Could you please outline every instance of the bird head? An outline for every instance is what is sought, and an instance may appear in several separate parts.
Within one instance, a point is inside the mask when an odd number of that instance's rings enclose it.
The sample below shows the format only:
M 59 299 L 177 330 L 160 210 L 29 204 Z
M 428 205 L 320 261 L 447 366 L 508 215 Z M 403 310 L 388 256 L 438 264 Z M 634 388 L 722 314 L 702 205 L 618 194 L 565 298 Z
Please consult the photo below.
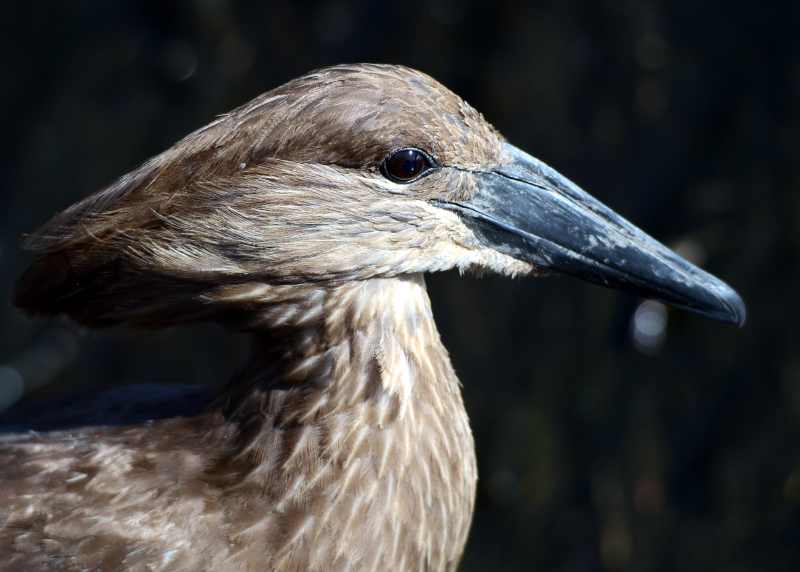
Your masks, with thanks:
M 323 288 L 345 282 L 458 268 L 488 270 L 512 275 L 545 272 L 563 273 L 608 286 L 624 289 L 725 321 L 744 323 L 745 305 L 730 287 L 670 251 L 548 166 L 507 142 L 478 112 L 429 76 L 405 67 L 382 65 L 347 65 L 318 70 L 272 90 L 193 133 L 105 189 L 56 216 L 27 241 L 38 257 L 19 283 L 16 304 L 39 313 L 66 313 L 87 324 L 158 323 L 204 314 L 214 288 L 256 283 L 284 289 L 311 284 Z

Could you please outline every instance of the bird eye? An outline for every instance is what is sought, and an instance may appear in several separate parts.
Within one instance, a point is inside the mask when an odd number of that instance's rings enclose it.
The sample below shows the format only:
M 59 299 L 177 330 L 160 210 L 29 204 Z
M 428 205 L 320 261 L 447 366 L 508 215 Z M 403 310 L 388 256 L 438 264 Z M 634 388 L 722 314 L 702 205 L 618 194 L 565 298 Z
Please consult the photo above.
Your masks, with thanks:
M 413 181 L 423 173 L 433 167 L 432 161 L 425 153 L 418 149 L 412 148 L 404 148 L 391 152 L 382 163 L 382 170 L 385 176 L 396 182 L 405 183 Z

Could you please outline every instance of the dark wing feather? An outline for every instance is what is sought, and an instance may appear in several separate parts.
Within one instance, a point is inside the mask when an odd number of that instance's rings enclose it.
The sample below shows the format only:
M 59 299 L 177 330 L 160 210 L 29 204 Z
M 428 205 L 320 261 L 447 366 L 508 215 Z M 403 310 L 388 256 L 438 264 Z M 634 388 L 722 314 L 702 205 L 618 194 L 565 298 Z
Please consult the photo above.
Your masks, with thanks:
M 196 415 L 208 406 L 214 395 L 213 388 L 195 385 L 169 385 L 142 384 L 132 385 L 101 392 L 87 391 L 49 399 L 25 400 L 0 416 L 0 434 L 19 433 L 30 431 L 47 431 L 73 429 L 85 427 L 134 425 L 153 420 Z

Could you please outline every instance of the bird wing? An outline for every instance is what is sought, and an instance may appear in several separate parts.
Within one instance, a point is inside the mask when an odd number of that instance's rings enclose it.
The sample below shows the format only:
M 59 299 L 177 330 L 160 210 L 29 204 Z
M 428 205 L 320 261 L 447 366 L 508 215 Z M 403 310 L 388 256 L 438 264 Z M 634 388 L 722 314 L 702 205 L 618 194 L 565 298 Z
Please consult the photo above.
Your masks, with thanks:
M 0 570 L 73 570 L 96 569 L 133 570 L 204 570 L 204 563 L 227 557 L 228 542 L 224 510 L 219 501 L 219 491 L 204 480 L 206 467 L 214 460 L 205 437 L 217 426 L 213 415 L 189 416 L 209 404 L 211 392 L 201 387 L 144 385 L 119 388 L 108 392 L 50 400 L 46 406 L 30 401 L 5 416 L 0 431 Z M 194 546 L 191 539 L 204 538 L 204 546 Z

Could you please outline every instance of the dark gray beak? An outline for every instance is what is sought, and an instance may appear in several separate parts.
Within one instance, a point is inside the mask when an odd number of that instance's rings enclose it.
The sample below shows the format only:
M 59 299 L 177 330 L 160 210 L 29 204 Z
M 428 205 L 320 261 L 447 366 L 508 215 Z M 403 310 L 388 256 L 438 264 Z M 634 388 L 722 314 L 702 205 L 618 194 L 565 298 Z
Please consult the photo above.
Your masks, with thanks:
M 688 262 L 614 212 L 547 165 L 513 146 L 506 144 L 506 153 L 512 160 L 490 172 L 478 173 L 479 190 L 471 199 L 459 202 L 443 202 L 440 206 L 456 211 L 485 245 L 541 268 L 560 272 L 609 287 L 623 289 L 713 318 L 742 326 L 746 318 L 746 308 L 740 296 L 725 283 Z

